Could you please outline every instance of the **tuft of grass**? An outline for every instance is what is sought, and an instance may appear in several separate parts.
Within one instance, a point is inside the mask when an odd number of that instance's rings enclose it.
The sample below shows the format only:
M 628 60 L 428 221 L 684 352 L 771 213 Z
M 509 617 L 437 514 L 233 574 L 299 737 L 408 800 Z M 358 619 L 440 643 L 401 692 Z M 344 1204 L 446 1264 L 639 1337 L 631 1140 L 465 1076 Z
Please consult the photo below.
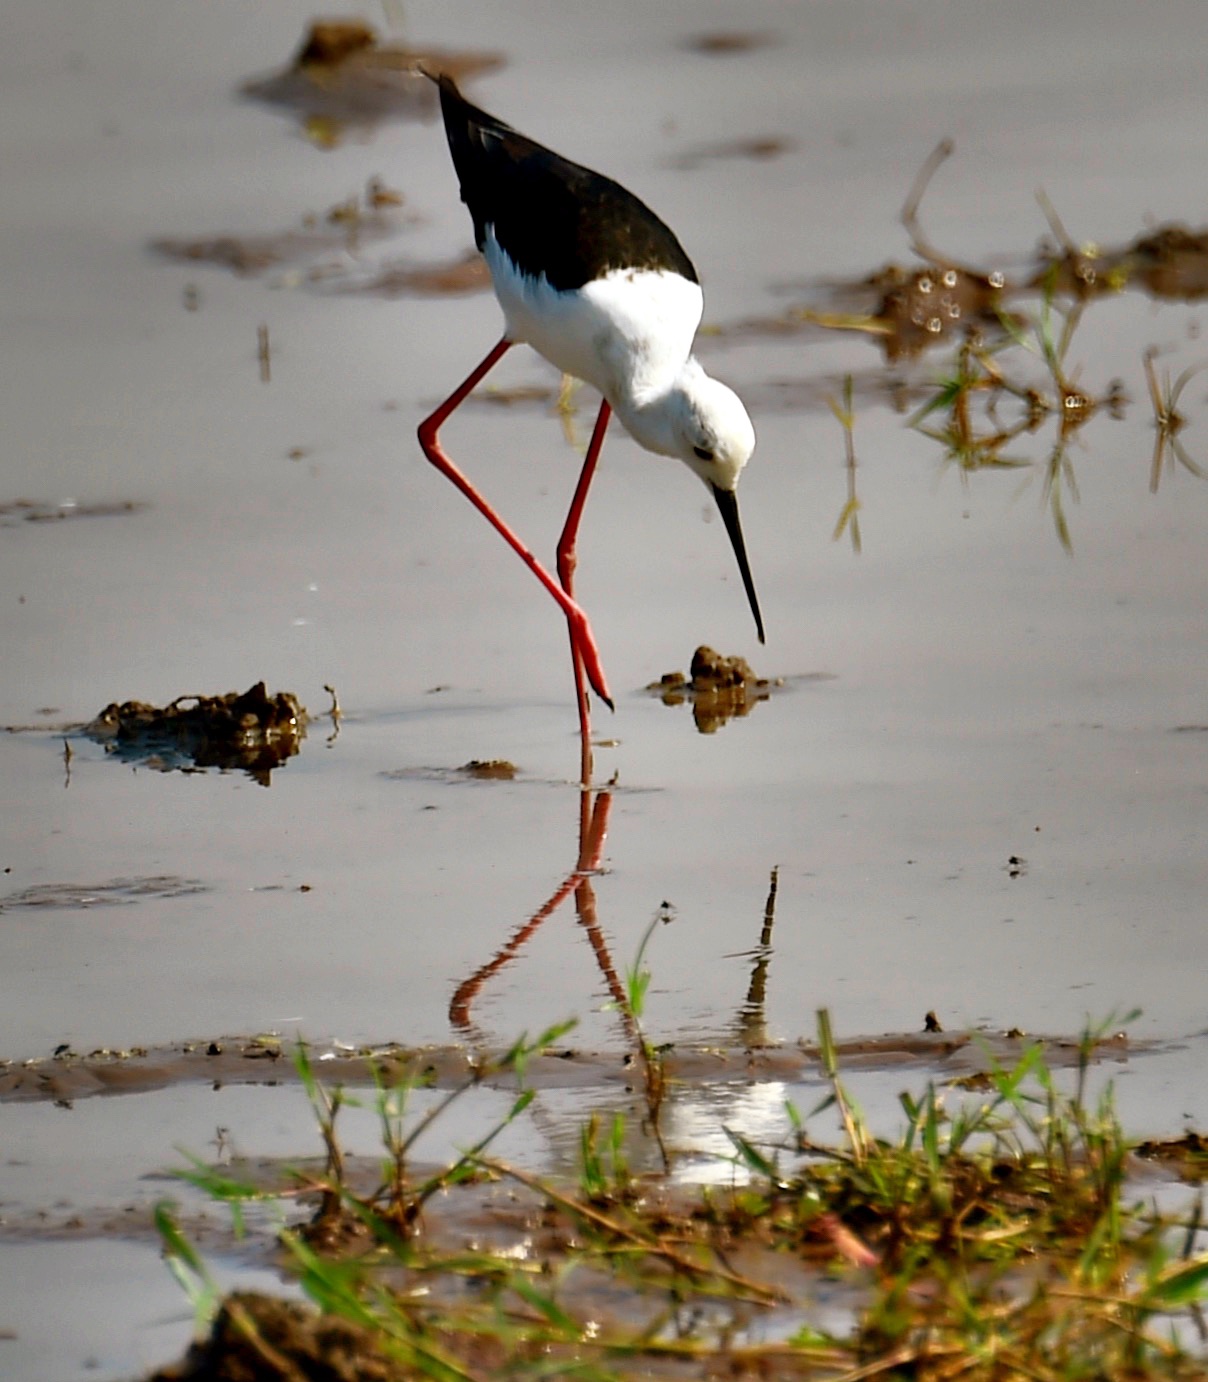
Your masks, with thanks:
M 901 1094 L 903 1125 L 895 1139 L 875 1137 L 841 1077 L 830 1017 L 819 1011 L 817 1058 L 828 1090 L 808 1115 L 788 1105 L 784 1137 L 766 1146 L 731 1128 L 732 1159 L 745 1174 L 728 1189 L 674 1189 L 666 1177 L 635 1177 L 626 1158 L 627 1120 L 592 1115 L 581 1132 L 578 1184 L 568 1186 L 496 1161 L 486 1151 L 493 1136 L 527 1108 L 524 1062 L 564 1029 L 516 1044 L 472 1079 L 507 1070 L 523 1088 L 504 1121 L 435 1173 L 413 1167 L 414 1142 L 470 1084 L 416 1116 L 407 1107 L 411 1084 L 377 1085 L 383 1152 L 381 1182 L 368 1192 L 352 1186 L 337 1135 L 338 1114 L 352 1099 L 317 1082 L 304 1051 L 297 1054 L 325 1152 L 323 1173 L 296 1177 L 277 1198 L 350 1217 L 361 1231 L 356 1240 L 312 1233 L 314 1220 L 282 1229 L 288 1265 L 322 1319 L 337 1320 L 386 1370 L 363 1375 L 450 1379 L 510 1377 L 759 1376 L 853 1381 L 875 1377 L 981 1382 L 1204 1378 L 1202 1312 L 1208 1289 L 1200 1210 L 1180 1219 L 1129 1196 L 1130 1144 L 1120 1128 L 1110 1082 L 1093 1098 L 1090 1077 L 1097 1049 L 1126 1016 L 1085 1028 L 1071 1079 L 1052 1072 L 1038 1043 L 1007 1066 L 990 1057 L 988 1079 Z M 520 1252 L 514 1246 L 441 1249 L 422 1212 L 436 1190 L 465 1193 L 484 1178 L 509 1184 L 528 1207 Z M 222 1302 L 227 1323 L 275 1376 L 310 1376 L 249 1297 Z M 157 1216 L 168 1262 L 205 1322 L 220 1304 L 213 1280 L 167 1206 Z M 850 1328 L 821 1327 L 811 1301 L 825 1273 L 849 1278 Z M 234 1207 L 263 1192 L 195 1164 L 182 1175 Z M 651 981 L 644 960 L 647 932 L 627 984 L 630 1019 L 640 1025 Z M 812 1131 L 837 1119 L 838 1143 Z M 641 1129 L 655 1141 L 659 1103 Z
M 660 908 L 643 933 L 634 961 L 625 973 L 622 992 L 615 1005 L 620 1007 L 633 1040 L 636 1056 L 643 1075 L 643 1092 L 646 1114 L 644 1129 L 654 1139 L 665 1172 L 670 1172 L 671 1160 L 662 1132 L 661 1117 L 668 1090 L 665 1056 L 665 1049 L 654 1045 L 646 1035 L 643 1024 L 652 972 L 644 959 L 654 931 L 667 920 L 666 908 Z

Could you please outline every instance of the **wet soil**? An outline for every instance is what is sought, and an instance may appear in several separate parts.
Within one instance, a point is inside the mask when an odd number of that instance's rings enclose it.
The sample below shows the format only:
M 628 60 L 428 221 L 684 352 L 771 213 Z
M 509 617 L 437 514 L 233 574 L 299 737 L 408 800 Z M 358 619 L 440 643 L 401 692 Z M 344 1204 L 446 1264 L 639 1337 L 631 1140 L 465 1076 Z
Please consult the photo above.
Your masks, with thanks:
M 83 1055 L 66 1046 L 47 1059 L 0 1062 L 0 1101 L 74 1101 L 99 1095 L 133 1094 L 200 1081 L 215 1087 L 231 1084 L 292 1084 L 300 1079 L 287 1046 L 273 1037 L 233 1037 L 198 1039 L 170 1047 L 94 1051 Z M 1078 1061 L 1077 1039 L 1033 1036 L 1023 1032 L 935 1031 L 932 1013 L 919 1033 L 863 1038 L 838 1044 L 845 1068 L 852 1070 L 925 1070 L 939 1080 L 970 1081 L 987 1072 L 992 1062 L 1012 1063 L 1026 1046 L 1039 1044 L 1054 1069 Z M 472 1079 L 491 1053 L 462 1046 L 410 1048 L 387 1042 L 353 1051 L 315 1047 L 310 1054 L 324 1080 L 332 1085 L 373 1086 L 376 1069 L 388 1083 L 409 1080 L 434 1089 L 452 1089 Z M 740 1078 L 748 1081 L 797 1080 L 817 1070 L 818 1051 L 807 1042 L 791 1046 L 696 1046 L 678 1043 L 662 1047 L 669 1080 L 684 1087 Z M 635 1074 L 633 1052 L 594 1052 L 567 1047 L 533 1057 L 527 1066 L 527 1082 L 537 1089 L 611 1088 L 630 1086 Z M 1138 1057 L 1157 1048 L 1128 1040 L 1122 1033 L 1100 1044 L 1098 1053 L 1105 1059 Z M 516 1081 L 509 1075 L 500 1087 L 515 1088 Z
M 714 733 L 732 719 L 749 715 L 757 703 L 768 699 L 774 689 L 783 688 L 786 684 L 783 678 L 773 680 L 757 677 L 744 657 L 721 655 L 706 645 L 701 645 L 693 653 L 688 674 L 676 671 L 668 672 L 646 688 L 670 707 L 690 703 L 696 728 L 702 734 Z
M 108 704 L 82 732 L 120 759 L 168 771 L 215 768 L 225 771 L 240 769 L 262 785 L 269 785 L 272 771 L 297 754 L 306 735 L 308 715 L 293 693 L 280 691 L 269 694 L 262 680 L 242 693 L 179 696 L 163 707 L 132 700 Z
M 226 1297 L 205 1340 L 195 1343 L 182 1363 L 155 1371 L 148 1382 L 257 1382 L 278 1376 L 320 1378 L 327 1382 L 391 1382 L 399 1376 L 397 1361 L 381 1350 L 372 1332 L 353 1323 L 319 1315 L 313 1309 L 268 1296 L 239 1292 Z
M 372 26 L 360 20 L 325 20 L 312 23 L 291 63 L 282 71 L 246 80 L 240 88 L 244 96 L 295 112 L 310 137 L 322 147 L 333 147 L 347 135 L 389 119 L 434 119 L 438 107 L 435 90 L 422 71 L 447 72 L 461 82 L 501 66 L 505 58 L 499 53 L 433 48 L 416 48 L 381 39 Z

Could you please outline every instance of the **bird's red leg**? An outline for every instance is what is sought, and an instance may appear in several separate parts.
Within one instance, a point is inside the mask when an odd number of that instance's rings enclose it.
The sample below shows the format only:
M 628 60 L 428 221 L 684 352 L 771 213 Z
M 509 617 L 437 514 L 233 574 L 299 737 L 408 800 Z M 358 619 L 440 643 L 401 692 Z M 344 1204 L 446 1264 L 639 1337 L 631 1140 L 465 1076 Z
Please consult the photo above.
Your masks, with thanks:
M 612 706 L 598 649 L 585 613 L 562 589 L 531 551 L 502 519 L 469 480 L 445 454 L 438 440 L 439 429 L 444 422 L 510 348 L 512 342 L 505 337 L 437 409 L 418 426 L 418 439 L 427 459 L 462 492 L 522 559 L 563 610 L 567 617 L 573 643 L 580 657 L 589 682 L 605 703 Z
M 573 578 L 577 563 L 576 543 L 577 535 L 589 488 L 595 472 L 611 412 L 608 402 L 602 401 L 576 489 L 557 548 L 557 569 L 562 588 L 573 601 Z M 573 625 L 570 626 L 570 637 L 581 738 L 581 781 L 584 786 L 590 785 L 592 766 L 590 738 L 590 708 L 584 680 L 583 662 Z

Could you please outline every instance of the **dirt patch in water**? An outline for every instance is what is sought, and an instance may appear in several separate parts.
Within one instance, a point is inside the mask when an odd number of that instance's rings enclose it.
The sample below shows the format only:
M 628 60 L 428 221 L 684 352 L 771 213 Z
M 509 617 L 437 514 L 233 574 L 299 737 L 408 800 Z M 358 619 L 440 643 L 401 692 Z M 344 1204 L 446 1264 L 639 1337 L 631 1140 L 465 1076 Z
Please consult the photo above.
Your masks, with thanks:
M 688 674 L 678 671 L 667 672 L 657 681 L 648 685 L 646 690 L 660 697 L 665 705 L 691 704 L 696 727 L 701 734 L 712 734 L 733 719 L 748 716 L 757 704 L 768 699 L 773 690 L 785 686 L 784 678 L 770 679 L 758 677 L 743 657 L 722 655 L 706 645 L 700 645 L 693 654 Z
M 274 1037 L 223 1036 L 152 1048 L 101 1049 L 80 1055 L 66 1046 L 48 1058 L 0 1062 L 0 1101 L 72 1101 L 97 1095 L 135 1094 L 195 1082 L 215 1085 L 299 1082 L 288 1044 Z M 1012 1061 L 1025 1046 L 1041 1045 L 1049 1064 L 1058 1067 L 1077 1062 L 1078 1042 L 1070 1038 L 1030 1036 L 1021 1030 L 1004 1032 L 964 1030 L 889 1035 L 851 1040 L 837 1047 L 847 1070 L 906 1068 L 929 1070 L 937 1080 L 969 1080 L 988 1070 L 993 1060 Z M 463 1045 L 412 1047 L 390 1042 L 353 1049 L 315 1042 L 308 1047 L 315 1070 L 331 1085 L 373 1086 L 376 1072 L 387 1081 L 410 1078 L 429 1088 L 454 1088 L 465 1082 L 487 1058 L 483 1051 Z M 736 1079 L 753 1081 L 802 1079 L 817 1068 L 817 1048 L 808 1042 L 781 1046 L 696 1045 L 672 1044 L 665 1049 L 668 1078 L 678 1084 L 698 1086 Z M 526 1082 L 536 1089 L 617 1088 L 633 1084 L 635 1071 L 631 1053 L 587 1051 L 568 1046 L 535 1055 L 526 1067 Z M 1098 1053 L 1122 1060 L 1152 1050 L 1154 1046 L 1118 1036 L 1100 1042 Z M 501 1080 L 503 1087 L 515 1086 L 509 1075 Z
M 149 507 L 146 503 L 131 500 L 86 502 L 67 500 L 57 502 L 21 499 L 0 503 L 0 526 L 11 526 L 18 522 L 41 523 L 86 518 L 126 516 L 142 512 Z
M 334 147 L 351 133 L 365 134 L 387 119 L 434 119 L 437 109 L 436 89 L 422 71 L 447 72 L 460 82 L 503 65 L 504 57 L 499 53 L 413 47 L 379 38 L 373 27 L 361 20 L 325 20 L 313 22 L 291 63 L 281 71 L 249 79 L 239 89 L 244 96 L 293 111 L 309 138 L 320 147 Z
M 212 767 L 242 770 L 265 787 L 270 784 L 271 772 L 300 751 L 309 717 L 292 692 L 267 693 L 264 682 L 258 682 L 243 693 L 230 692 L 222 695 L 184 695 L 161 707 L 137 701 L 108 704 L 83 732 L 124 761 L 135 762 L 166 771 L 202 770 Z
M 85 910 L 93 908 L 130 905 L 148 898 L 168 898 L 190 896 L 208 891 L 207 885 L 198 880 L 170 875 L 118 877 L 90 885 L 68 882 L 35 885 L 0 898 L 0 913 L 21 910 L 49 911 L 62 910 Z
M 150 1382 L 249 1382 L 253 1379 L 280 1377 L 320 1378 L 330 1382 L 387 1382 L 400 1376 L 396 1360 L 381 1349 L 372 1331 L 334 1317 L 320 1315 L 302 1305 L 254 1293 L 234 1293 L 224 1301 L 206 1338 L 195 1344 L 181 1364 L 157 1371 Z

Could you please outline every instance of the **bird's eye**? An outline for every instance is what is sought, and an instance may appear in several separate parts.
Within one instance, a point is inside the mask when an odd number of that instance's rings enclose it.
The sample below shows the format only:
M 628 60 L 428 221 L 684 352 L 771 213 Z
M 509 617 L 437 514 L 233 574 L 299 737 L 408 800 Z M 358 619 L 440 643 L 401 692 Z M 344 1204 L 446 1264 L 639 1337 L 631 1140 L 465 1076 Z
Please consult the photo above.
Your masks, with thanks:
M 708 462 L 714 459 L 713 452 L 707 448 L 700 446 L 693 446 L 694 453 L 700 460 Z

